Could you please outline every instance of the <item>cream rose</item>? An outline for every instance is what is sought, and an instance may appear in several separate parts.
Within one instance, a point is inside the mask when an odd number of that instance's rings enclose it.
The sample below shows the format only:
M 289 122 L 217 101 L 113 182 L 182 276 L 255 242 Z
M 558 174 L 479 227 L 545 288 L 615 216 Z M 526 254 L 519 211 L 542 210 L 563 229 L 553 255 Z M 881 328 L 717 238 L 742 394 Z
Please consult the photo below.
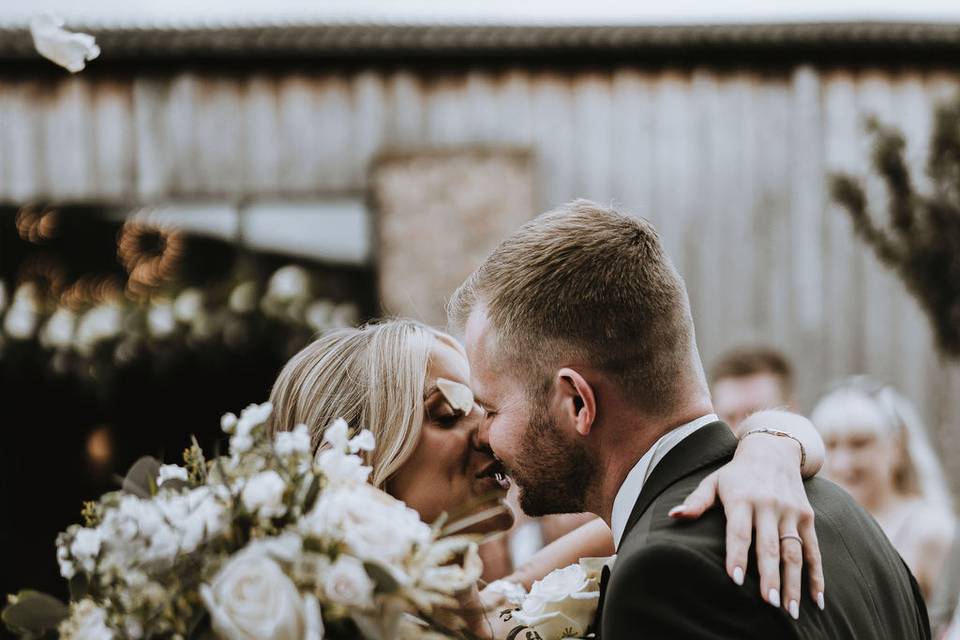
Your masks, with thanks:
M 534 583 L 529 594 L 524 600 L 521 609 L 514 614 L 514 618 L 518 623 L 535 631 L 545 640 L 553 640 L 562 638 L 583 636 L 595 615 L 599 597 L 599 586 L 596 579 L 587 573 L 580 564 L 553 571 L 541 580 Z
M 286 576 L 278 564 L 266 554 L 256 550 L 248 550 L 239 554 L 230 560 L 214 578 L 211 584 L 201 586 L 201 596 L 210 615 L 214 631 L 222 638 L 229 640 L 299 640 L 304 637 L 306 626 L 304 602 L 293 582 Z
M 375 585 L 366 572 L 361 562 L 355 558 L 342 554 L 329 569 L 323 580 L 324 591 L 331 601 L 349 606 L 361 608 L 367 608 L 373 605 L 373 593 Z

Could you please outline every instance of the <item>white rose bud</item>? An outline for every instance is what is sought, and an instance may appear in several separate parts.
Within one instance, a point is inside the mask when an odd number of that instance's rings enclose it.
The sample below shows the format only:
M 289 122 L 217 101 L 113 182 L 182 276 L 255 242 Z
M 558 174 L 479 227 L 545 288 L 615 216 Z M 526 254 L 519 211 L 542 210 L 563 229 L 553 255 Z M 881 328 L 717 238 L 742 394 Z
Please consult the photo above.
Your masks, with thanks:
M 202 599 L 210 615 L 214 632 L 224 640 L 301 640 L 305 635 L 305 620 L 304 601 L 294 584 L 273 559 L 262 553 L 242 552 L 228 561 L 209 585 L 202 585 L 200 591 Z
M 328 598 L 333 602 L 359 608 L 367 608 L 372 606 L 374 585 L 360 561 L 353 557 L 342 554 L 330 568 L 323 581 L 323 587 Z

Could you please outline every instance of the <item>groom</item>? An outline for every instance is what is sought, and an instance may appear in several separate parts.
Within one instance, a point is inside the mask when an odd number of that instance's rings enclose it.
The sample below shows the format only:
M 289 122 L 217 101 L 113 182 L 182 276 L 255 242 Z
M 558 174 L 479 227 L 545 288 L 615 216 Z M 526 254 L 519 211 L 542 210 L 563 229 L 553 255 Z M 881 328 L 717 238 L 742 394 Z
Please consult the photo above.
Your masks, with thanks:
M 506 239 L 455 293 L 449 307 L 452 322 L 464 331 L 475 395 L 488 414 L 480 437 L 500 458 L 519 487 L 521 507 L 530 515 L 591 511 L 603 518 L 613 531 L 618 554 L 604 589 L 597 627 L 603 640 L 630 638 L 861 638 L 901 640 L 930 637 L 925 608 L 914 579 L 875 522 L 835 485 L 815 478 L 805 484 L 815 518 L 828 593 L 782 604 L 775 589 L 761 595 L 756 563 L 734 583 L 724 571 L 724 514 L 718 509 L 693 522 L 677 522 L 667 516 L 707 475 L 731 459 L 738 442 L 724 424 L 716 420 L 698 352 L 684 283 L 666 256 L 654 228 L 649 224 L 581 199 L 537 218 Z M 795 525 L 780 523 L 780 539 L 760 540 L 785 555 L 798 553 L 804 543 Z

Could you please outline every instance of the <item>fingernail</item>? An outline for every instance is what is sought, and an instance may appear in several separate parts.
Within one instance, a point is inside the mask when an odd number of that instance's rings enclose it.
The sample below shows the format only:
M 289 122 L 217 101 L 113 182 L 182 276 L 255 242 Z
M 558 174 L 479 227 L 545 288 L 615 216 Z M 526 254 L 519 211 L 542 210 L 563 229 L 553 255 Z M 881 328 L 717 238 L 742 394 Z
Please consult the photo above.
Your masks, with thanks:
M 733 575 L 733 580 L 738 586 L 742 586 L 744 582 L 744 572 L 740 566 L 734 568 Z
M 817 602 L 818 606 L 821 611 L 825 610 L 825 600 L 823 592 L 821 592 L 817 594 Z
M 768 603 L 775 607 L 780 607 L 780 595 L 778 589 L 770 589 L 768 596 Z
M 681 504 L 671 509 L 668 513 L 668 517 L 672 517 L 676 515 L 680 514 L 686 511 L 686 505 Z
M 789 611 L 794 620 L 798 620 L 799 616 L 799 603 L 795 600 L 791 600 L 789 604 Z

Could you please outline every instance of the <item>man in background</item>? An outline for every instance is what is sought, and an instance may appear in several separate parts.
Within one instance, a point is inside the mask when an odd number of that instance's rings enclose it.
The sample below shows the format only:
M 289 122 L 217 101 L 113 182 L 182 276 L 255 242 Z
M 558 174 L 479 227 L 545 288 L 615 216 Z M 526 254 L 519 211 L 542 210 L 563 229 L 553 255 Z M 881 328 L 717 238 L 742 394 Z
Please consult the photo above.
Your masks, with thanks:
M 776 408 L 793 409 L 793 369 L 788 359 L 780 352 L 767 346 L 748 346 L 729 351 L 717 361 L 711 371 L 711 388 L 713 403 L 719 417 L 735 430 L 738 424 L 748 416 L 760 410 Z

